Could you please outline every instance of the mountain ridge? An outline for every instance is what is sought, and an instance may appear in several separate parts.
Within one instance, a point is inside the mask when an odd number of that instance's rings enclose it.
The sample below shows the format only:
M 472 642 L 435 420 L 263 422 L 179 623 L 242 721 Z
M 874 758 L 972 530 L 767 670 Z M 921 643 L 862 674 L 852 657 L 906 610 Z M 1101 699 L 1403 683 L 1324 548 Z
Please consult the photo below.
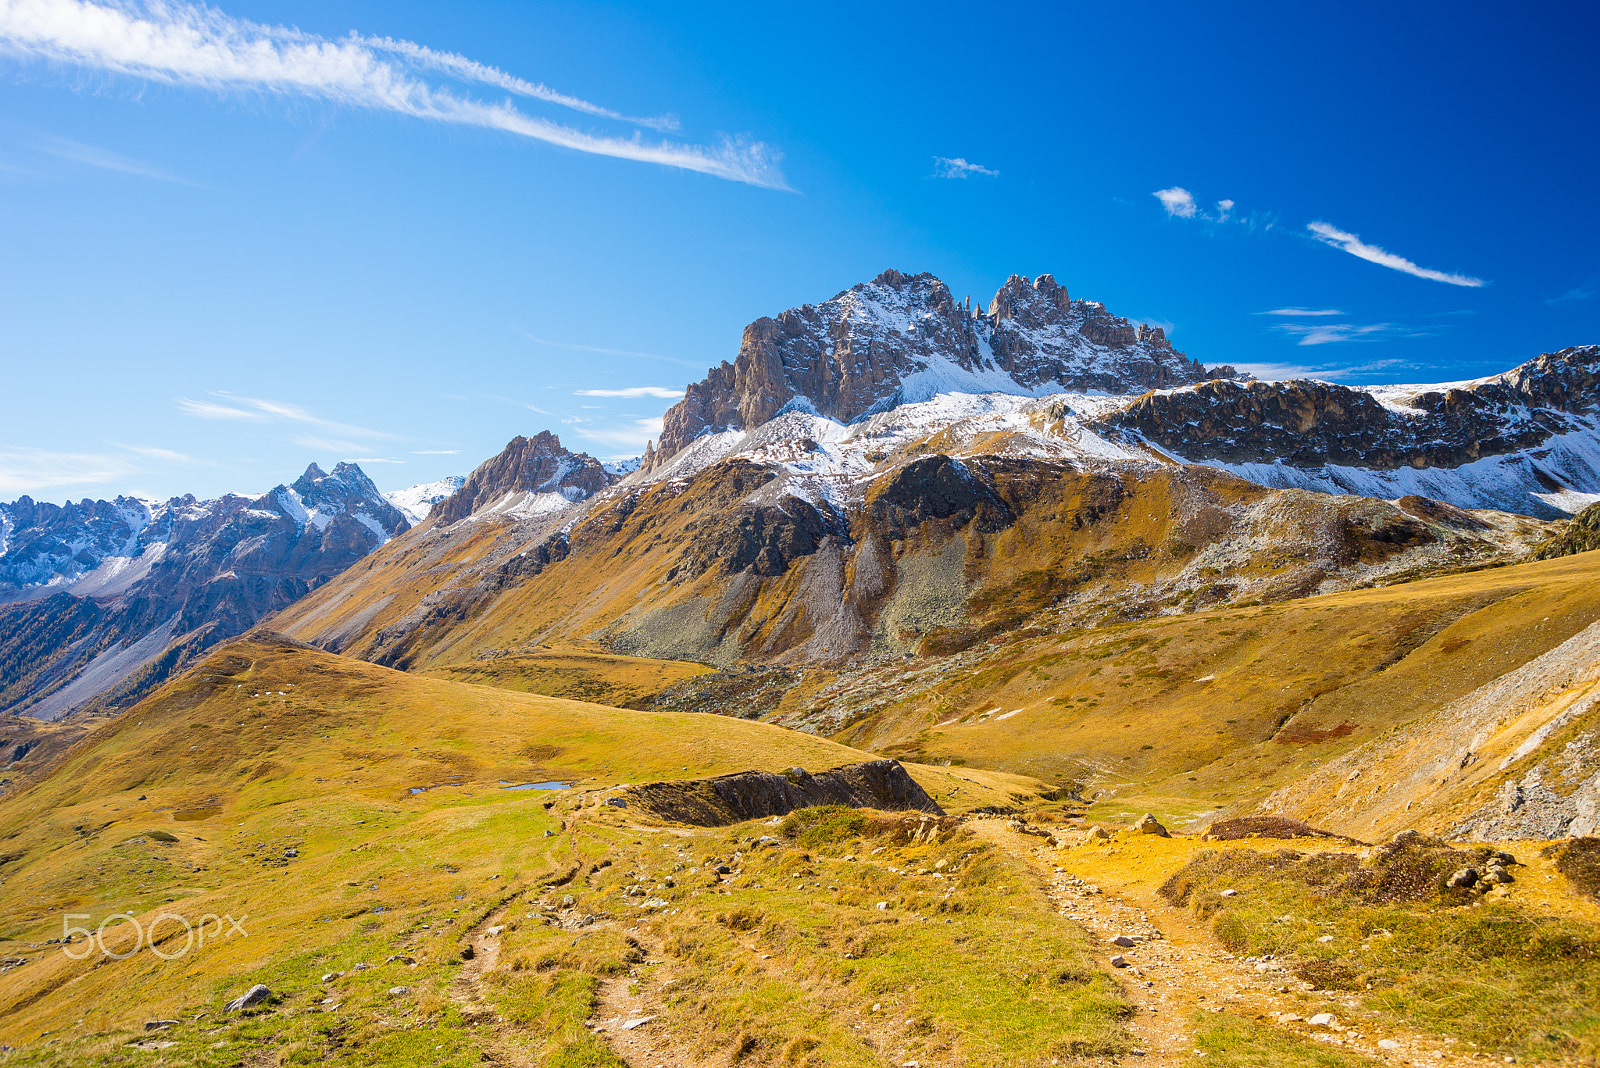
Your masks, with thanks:
M 122 708 L 219 641 L 238 636 L 411 526 L 355 463 L 339 463 L 328 473 L 313 463 L 296 479 L 253 498 L 230 494 L 205 502 L 188 495 L 157 503 L 123 497 L 58 506 L 24 498 L 0 506 L 0 597 L 0 709 L 51 718 L 107 702 Z
M 1100 303 L 1073 300 L 1048 273 L 1032 280 L 1013 274 L 997 292 L 986 311 L 973 312 L 970 302 L 957 303 L 945 283 L 928 273 L 910 275 L 891 269 L 818 305 L 804 304 L 746 326 L 736 359 L 713 368 L 664 417 L 662 434 L 649 462 L 664 462 L 707 430 L 754 429 L 793 405 L 846 424 L 909 400 L 925 400 L 952 382 L 973 386 L 972 392 L 1006 391 L 1029 395 L 1072 390 L 1116 392 L 1198 382 L 1208 377 L 1203 367 L 1172 348 L 1162 330 L 1110 315 Z

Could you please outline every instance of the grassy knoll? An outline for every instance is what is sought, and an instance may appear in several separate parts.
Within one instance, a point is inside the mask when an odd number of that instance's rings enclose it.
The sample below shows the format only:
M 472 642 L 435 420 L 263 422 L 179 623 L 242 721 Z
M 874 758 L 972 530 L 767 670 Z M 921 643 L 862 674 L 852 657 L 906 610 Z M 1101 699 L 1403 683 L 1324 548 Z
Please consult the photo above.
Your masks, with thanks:
M 643 838 L 620 809 L 598 803 L 615 784 L 799 765 L 818 770 L 868 758 L 869 754 L 772 726 L 708 716 L 630 711 L 418 677 L 274 640 L 230 644 L 118 720 L 89 733 L 56 767 L 0 797 L 0 959 L 26 962 L 0 971 L 0 1041 L 18 1048 L 22 1061 L 133 1063 L 156 1052 L 170 1063 L 237 1064 L 241 1059 L 379 1064 L 475 1063 L 496 1042 L 542 1064 L 582 1063 L 596 1040 L 581 1024 L 593 1008 L 593 983 L 611 967 L 605 938 L 539 973 L 539 1009 L 514 1009 L 510 987 L 462 998 L 461 932 L 506 903 L 533 900 L 564 879 L 578 895 L 604 894 L 585 880 L 639 866 Z M 924 786 L 954 808 L 1005 802 L 1026 794 L 1028 779 L 957 769 L 911 768 Z M 104 928 L 104 945 L 120 956 L 162 915 L 155 944 L 118 960 L 82 943 L 46 944 L 69 927 Z M 279 1000 L 252 1013 L 223 1015 L 222 1004 L 259 981 L 277 991 Z M 189 942 L 179 917 L 196 927 L 207 913 L 239 922 L 211 921 L 204 946 Z M 486 1030 L 480 999 L 525 1023 Z M 563 792 L 505 789 L 545 778 L 576 783 Z M 550 927 L 547 949 L 570 944 L 575 933 Z M 146 1020 L 177 1019 L 180 1025 L 145 1035 Z M 726 854 L 725 831 L 704 848 Z
M 469 663 L 431 668 L 425 674 L 454 681 L 487 685 L 515 691 L 628 708 L 645 708 L 655 696 L 674 684 L 713 670 L 702 664 L 616 655 L 590 641 L 574 645 L 495 655 Z

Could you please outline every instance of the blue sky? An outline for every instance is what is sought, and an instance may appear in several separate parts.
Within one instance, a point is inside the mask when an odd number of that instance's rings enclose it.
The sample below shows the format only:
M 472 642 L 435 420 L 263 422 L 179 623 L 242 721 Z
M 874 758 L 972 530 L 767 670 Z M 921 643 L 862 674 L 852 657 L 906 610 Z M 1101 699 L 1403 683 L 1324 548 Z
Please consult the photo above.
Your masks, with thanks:
M 0 499 L 261 491 L 315 462 L 356 459 L 386 490 L 469 470 L 517 434 L 552 428 L 569 446 L 609 458 L 637 453 L 677 390 L 735 351 L 748 320 L 831 295 L 888 267 L 933 273 L 984 302 L 1008 274 L 1052 272 L 1074 294 L 1168 329 L 1176 346 L 1202 361 L 1354 382 L 1451 380 L 1500 371 L 1544 351 L 1600 340 L 1597 18 L 1593 5 L 1134 5 L 1058 6 L 850 5 L 264 2 L 154 8 L 101 0 L 0 0 Z

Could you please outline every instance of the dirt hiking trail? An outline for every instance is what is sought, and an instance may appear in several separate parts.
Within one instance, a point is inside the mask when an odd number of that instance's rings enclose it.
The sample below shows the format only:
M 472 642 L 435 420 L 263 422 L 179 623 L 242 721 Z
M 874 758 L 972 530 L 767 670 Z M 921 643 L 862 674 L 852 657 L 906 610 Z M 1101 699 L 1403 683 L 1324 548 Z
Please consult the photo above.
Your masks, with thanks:
M 1252 963 L 1234 957 L 1187 909 L 1171 907 L 1148 887 L 1097 874 L 1095 882 L 1074 873 L 1074 848 L 1053 848 L 1048 839 L 1016 831 L 1007 819 L 970 819 L 966 825 L 978 836 L 1035 871 L 1059 913 L 1089 933 L 1097 966 L 1116 975 L 1137 1010 L 1127 1023 L 1144 1054 L 1139 1063 L 1155 1068 L 1194 1063 L 1195 1013 L 1226 1012 L 1386 1063 L 1418 1065 L 1482 1065 L 1484 1055 L 1459 1052 L 1437 1037 L 1397 1028 L 1370 1016 L 1353 996 L 1326 992 L 1306 1000 L 1294 975 L 1274 962 Z M 1333 1012 L 1340 1030 L 1311 1026 L 1305 1020 L 1322 1012 Z M 1134 941 L 1130 947 L 1113 943 L 1119 935 Z M 1113 966 L 1112 958 L 1120 956 L 1125 966 Z

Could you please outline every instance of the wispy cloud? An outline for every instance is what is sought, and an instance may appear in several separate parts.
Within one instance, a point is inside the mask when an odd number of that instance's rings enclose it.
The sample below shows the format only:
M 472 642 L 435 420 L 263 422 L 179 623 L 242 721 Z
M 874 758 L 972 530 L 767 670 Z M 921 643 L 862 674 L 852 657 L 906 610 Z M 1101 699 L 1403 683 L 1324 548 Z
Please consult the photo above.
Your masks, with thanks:
M 677 116 L 669 114 L 651 117 L 629 116 L 504 72 L 453 53 L 442 53 L 408 41 L 384 38 L 368 37 L 360 40 L 375 51 L 387 51 L 404 57 L 419 66 L 447 74 L 462 80 L 495 87 L 515 94 L 551 103 L 593 116 L 620 121 L 663 132 L 675 132 L 682 127 Z
M 107 440 L 107 444 L 139 456 L 171 462 L 186 463 L 197 463 L 194 458 L 184 453 L 157 447 L 124 444 L 119 442 Z
M 1544 304 L 1552 306 L 1558 306 L 1587 301 L 1595 297 L 1600 291 L 1600 278 L 1593 278 L 1575 287 L 1556 297 L 1545 299 Z
M 347 459 L 343 462 L 359 464 L 403 464 L 407 462 L 405 460 L 389 457 L 360 457 Z
M 1159 201 L 1169 218 L 1189 220 L 1208 224 L 1219 233 L 1222 226 L 1241 228 L 1246 231 L 1271 230 L 1276 222 L 1274 215 L 1257 213 L 1236 214 L 1236 202 L 1230 198 L 1215 200 L 1213 209 L 1204 208 L 1195 194 L 1180 185 L 1158 190 L 1151 194 Z
M 1174 187 L 1155 191 L 1152 195 L 1158 199 L 1167 212 L 1168 216 L 1187 219 L 1196 217 L 1198 207 L 1194 197 L 1189 191 L 1181 187 Z
M 1357 235 L 1343 231 L 1325 222 L 1315 221 L 1308 224 L 1307 229 L 1318 240 L 1367 261 L 1421 278 L 1464 287 L 1481 287 L 1486 284 L 1482 279 L 1424 268 L 1405 258 L 1361 241 Z
M 99 147 L 50 135 L 40 135 L 33 140 L 33 147 L 43 154 L 101 169 L 190 186 L 197 184 L 170 174 L 151 164 Z
M 975 175 L 990 177 L 998 177 L 1000 172 L 969 161 L 959 157 L 953 158 L 933 157 L 935 165 L 934 177 L 949 179 L 965 179 Z
M 634 420 L 621 426 L 594 427 L 585 425 L 588 420 L 574 419 L 564 420 L 571 428 L 575 435 L 596 443 L 620 451 L 614 456 L 632 456 L 642 452 L 647 441 L 659 439 L 664 424 L 661 417 Z
M 1255 313 L 1255 314 L 1285 317 L 1319 317 L 1342 316 L 1344 312 L 1337 309 L 1311 309 L 1290 307 L 1274 309 Z
M 781 191 L 789 188 L 778 166 L 780 154 L 760 142 L 725 137 L 715 146 L 644 138 L 637 130 L 628 136 L 592 133 L 519 110 L 509 99 L 490 103 L 423 74 L 443 75 L 460 83 L 485 85 L 601 118 L 657 129 L 672 128 L 671 117 L 639 120 L 458 56 L 408 42 L 352 35 L 336 40 L 229 16 L 215 9 L 166 0 L 132 0 L 98 3 L 88 0 L 6 0 L 0 3 L 0 47 L 12 54 L 214 91 L 264 91 L 321 99 L 348 106 L 378 109 L 426 120 L 492 129 L 586 153 L 674 167 Z
M 187 414 L 204 419 L 257 422 L 263 423 L 286 422 L 313 426 L 321 430 L 357 438 L 397 440 L 398 435 L 318 417 L 303 407 L 275 400 L 237 396 L 225 391 L 213 391 L 208 395 L 218 400 L 198 400 L 185 397 L 176 399 L 176 406 Z M 295 439 L 300 443 L 336 451 L 351 451 L 361 447 L 319 438 Z
M 46 489 L 111 482 L 136 473 L 137 467 L 126 457 L 88 453 L 57 452 L 33 448 L 0 446 L 0 494 L 7 497 Z
M 1383 372 L 1391 372 L 1395 368 L 1416 366 L 1405 361 L 1393 359 L 1385 359 L 1353 364 L 1297 364 L 1275 363 L 1243 363 L 1235 365 L 1237 370 L 1267 381 L 1282 381 L 1291 379 L 1312 378 L 1330 381 L 1336 381 Z
M 413 450 L 412 455 L 457 455 L 462 450 L 452 449 L 450 450 Z
M 639 351 L 623 350 L 556 341 L 536 336 L 520 328 L 514 328 L 516 332 L 528 340 L 541 345 L 573 351 L 651 359 L 673 363 L 678 365 L 700 369 L 701 365 L 693 362 L 673 357 Z
M 684 394 L 684 389 L 674 389 L 652 386 L 638 386 L 615 389 L 584 389 L 574 391 L 576 396 L 620 398 L 633 398 L 648 397 L 664 399 L 681 399 Z
M 177 407 L 187 414 L 204 419 L 242 421 L 265 422 L 268 418 L 260 412 L 250 411 L 206 401 L 182 397 L 175 401 Z
M 1343 323 L 1281 323 L 1273 325 L 1273 329 L 1299 338 L 1297 344 L 1302 347 L 1344 342 L 1377 340 L 1382 337 L 1417 337 L 1430 336 L 1429 332 L 1390 323 L 1359 324 Z

